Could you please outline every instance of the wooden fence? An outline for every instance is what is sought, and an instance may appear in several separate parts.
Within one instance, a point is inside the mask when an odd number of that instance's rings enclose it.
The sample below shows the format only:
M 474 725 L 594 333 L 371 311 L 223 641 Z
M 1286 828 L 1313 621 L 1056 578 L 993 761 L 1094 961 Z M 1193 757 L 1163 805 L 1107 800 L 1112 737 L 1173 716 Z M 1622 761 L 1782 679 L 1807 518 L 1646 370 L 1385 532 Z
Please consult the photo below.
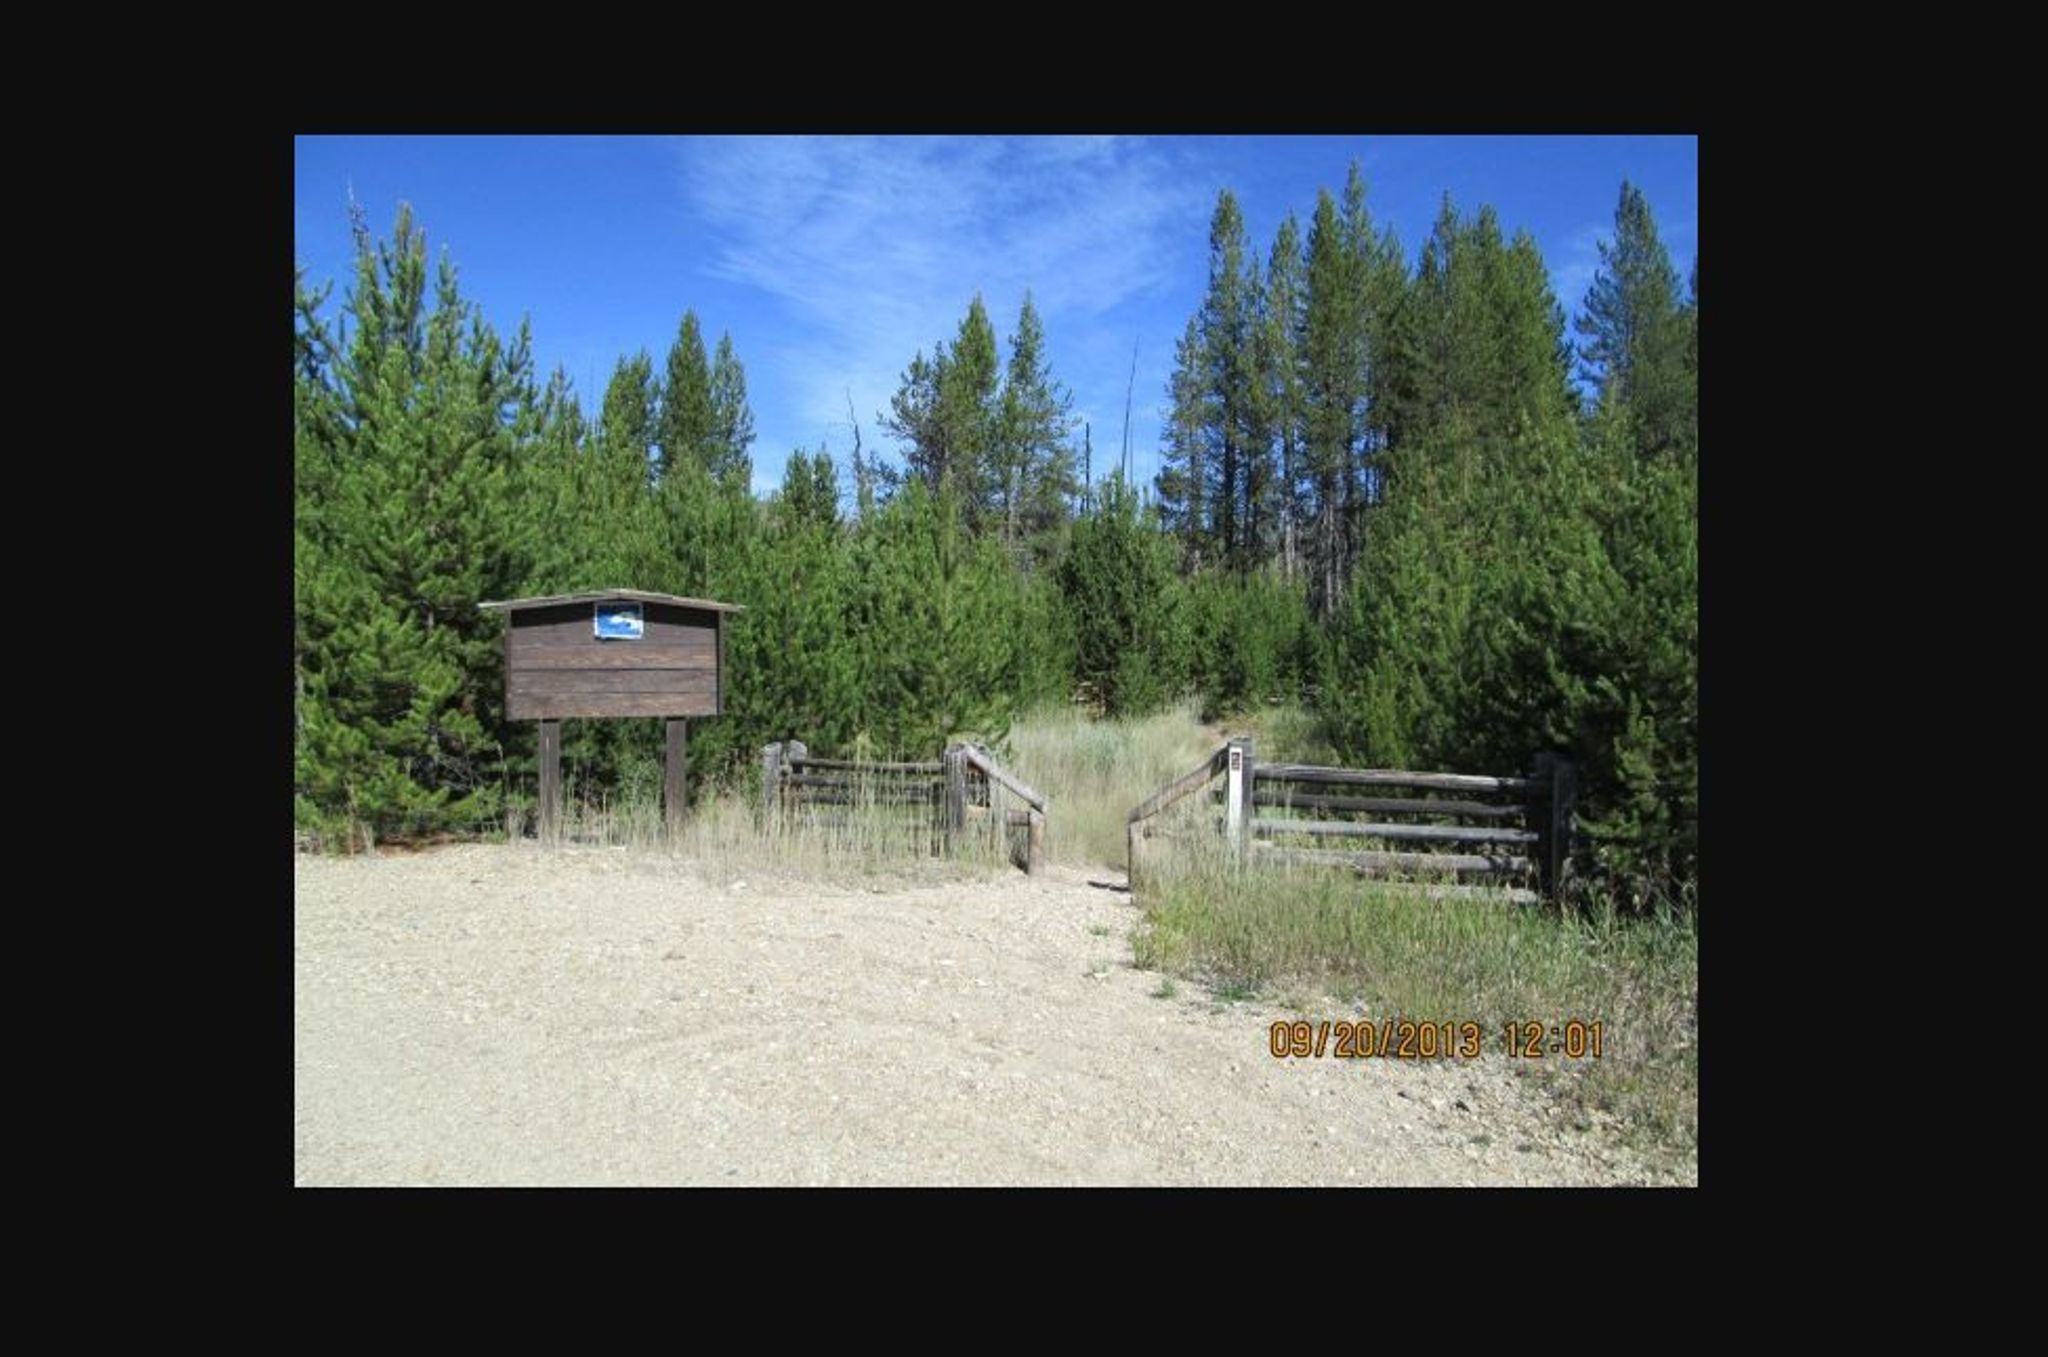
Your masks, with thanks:
M 1535 901 L 1537 894 L 1518 883 L 1533 882 L 1544 894 L 1555 895 L 1570 855 L 1576 779 L 1574 764 L 1554 754 L 1539 755 L 1527 776 L 1498 776 L 1256 763 L 1252 740 L 1239 738 L 1221 747 L 1208 760 L 1132 809 L 1127 830 L 1128 871 L 1135 882 L 1154 817 L 1169 806 L 1221 780 L 1210 796 L 1222 808 L 1217 824 L 1225 840 L 1248 859 L 1346 866 L 1372 876 L 1480 877 L 1518 901 Z M 1449 894 L 1477 893 L 1469 884 L 1438 887 Z
M 1045 861 L 1047 798 L 1001 765 L 979 744 L 954 744 L 937 761 L 889 762 L 854 761 L 812 757 L 803 741 L 792 740 L 762 747 L 762 817 L 764 824 L 833 826 L 845 823 L 853 813 L 891 815 L 921 838 L 926 851 L 950 856 L 971 834 L 986 833 L 1011 842 L 1010 830 L 1021 830 L 1021 851 L 1012 848 L 1012 858 L 1030 874 L 1041 872 Z

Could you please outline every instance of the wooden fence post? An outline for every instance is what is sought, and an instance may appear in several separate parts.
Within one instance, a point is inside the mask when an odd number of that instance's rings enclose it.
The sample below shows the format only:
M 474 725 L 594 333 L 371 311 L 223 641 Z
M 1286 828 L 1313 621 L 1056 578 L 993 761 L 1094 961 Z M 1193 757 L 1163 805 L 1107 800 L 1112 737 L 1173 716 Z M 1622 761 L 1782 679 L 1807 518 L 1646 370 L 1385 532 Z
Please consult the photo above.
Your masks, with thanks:
M 966 821 L 965 747 L 957 743 L 947 746 L 942 758 L 946 786 L 945 803 L 944 838 L 946 850 L 949 855 L 956 850 L 958 837 L 964 829 Z
M 808 748 L 805 742 L 794 738 L 784 741 L 782 757 L 783 761 L 779 789 L 782 814 L 786 817 L 791 811 L 801 809 L 803 789 L 792 780 L 796 775 L 793 766 L 808 759 Z
M 687 719 L 669 719 L 666 724 L 666 739 L 664 776 L 664 805 L 667 833 L 672 841 L 680 835 L 686 815 Z
M 1029 814 L 1029 839 L 1026 871 L 1028 875 L 1037 876 L 1044 868 L 1046 815 L 1033 808 Z
M 1554 899 L 1559 894 L 1572 849 L 1574 811 L 1577 786 L 1576 765 L 1560 754 L 1546 752 L 1536 755 L 1532 780 L 1538 784 L 1532 797 L 1536 831 L 1539 835 L 1537 857 L 1542 893 Z
M 772 743 L 762 747 L 762 797 L 760 811 L 760 826 L 765 830 L 775 825 L 778 794 L 782 765 L 782 744 Z
M 1240 810 L 1241 846 L 1244 856 L 1248 858 L 1256 841 L 1254 829 L 1256 764 L 1253 737 L 1243 737 L 1244 752 Z
M 987 822 L 994 839 L 994 845 L 1005 858 L 1015 864 L 1015 854 L 1011 851 L 1009 800 L 1007 792 L 1000 782 L 984 772 L 981 776 L 987 797 Z M 993 762 L 985 746 L 976 743 L 973 748 L 985 761 Z
M 539 832 L 542 842 L 553 845 L 559 841 L 561 809 L 560 746 L 560 720 L 540 720 L 539 725 Z
M 1226 769 L 1225 820 L 1226 838 L 1233 850 L 1241 854 L 1248 852 L 1248 814 L 1252 776 L 1252 742 L 1250 738 L 1241 737 L 1229 741 Z

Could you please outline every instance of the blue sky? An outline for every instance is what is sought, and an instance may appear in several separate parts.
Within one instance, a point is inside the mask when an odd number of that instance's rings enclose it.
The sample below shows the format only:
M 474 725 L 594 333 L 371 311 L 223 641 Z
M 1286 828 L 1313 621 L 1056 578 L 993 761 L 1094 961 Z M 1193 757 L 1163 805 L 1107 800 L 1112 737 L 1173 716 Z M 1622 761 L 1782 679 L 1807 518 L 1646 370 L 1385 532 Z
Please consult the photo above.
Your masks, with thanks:
M 1624 177 L 1643 188 L 1682 280 L 1697 251 L 1697 137 L 1248 136 L 1238 137 L 375 137 L 300 137 L 295 144 L 294 253 L 315 284 L 333 280 L 332 313 L 351 280 L 347 196 L 352 186 L 379 237 L 388 233 L 400 201 L 410 202 L 436 256 L 446 247 L 466 292 L 505 334 L 530 315 L 541 376 L 562 365 L 592 412 L 617 358 L 646 347 L 659 368 L 686 308 L 696 310 L 710 348 L 728 330 L 746 373 L 758 438 L 752 449 L 757 491 L 777 486 L 790 450 L 826 446 L 843 467 L 850 449 L 849 392 L 867 450 L 895 451 L 876 422 L 914 353 L 951 339 L 978 290 L 1005 345 L 1028 287 L 1045 323 L 1053 372 L 1074 394 L 1076 415 L 1091 422 L 1098 474 L 1117 457 L 1134 341 L 1138 365 L 1131 417 L 1134 471 L 1152 476 L 1174 345 L 1205 289 L 1208 222 L 1220 188 L 1237 193 L 1261 261 L 1290 209 L 1306 228 L 1320 186 L 1339 193 L 1351 160 L 1361 162 L 1374 222 L 1393 225 L 1411 264 L 1446 190 L 1463 211 L 1492 203 L 1506 228 L 1534 234 L 1569 316 L 1592 279 Z

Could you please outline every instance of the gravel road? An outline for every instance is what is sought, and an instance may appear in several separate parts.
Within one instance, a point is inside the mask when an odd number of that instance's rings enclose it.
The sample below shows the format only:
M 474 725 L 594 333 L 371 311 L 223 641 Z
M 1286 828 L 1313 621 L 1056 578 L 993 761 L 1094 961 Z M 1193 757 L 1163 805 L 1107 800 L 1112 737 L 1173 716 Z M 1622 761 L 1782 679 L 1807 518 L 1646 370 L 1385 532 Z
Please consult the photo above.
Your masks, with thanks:
M 1133 969 L 1129 933 L 1136 916 L 1117 874 L 1072 871 L 868 888 L 763 880 L 704 880 L 673 859 L 621 850 L 468 845 L 405 856 L 345 859 L 295 855 L 295 1178 L 299 1184 L 909 1184 L 1521 1185 L 1667 1183 L 1598 1125 L 1579 1133 L 1499 1055 L 1467 1063 L 1272 1058 L 1267 1029 L 1275 1018 L 1350 1016 L 1335 1006 L 1303 1015 L 1256 1003 L 1220 1004 L 1196 984 L 1160 999 L 1161 975 Z

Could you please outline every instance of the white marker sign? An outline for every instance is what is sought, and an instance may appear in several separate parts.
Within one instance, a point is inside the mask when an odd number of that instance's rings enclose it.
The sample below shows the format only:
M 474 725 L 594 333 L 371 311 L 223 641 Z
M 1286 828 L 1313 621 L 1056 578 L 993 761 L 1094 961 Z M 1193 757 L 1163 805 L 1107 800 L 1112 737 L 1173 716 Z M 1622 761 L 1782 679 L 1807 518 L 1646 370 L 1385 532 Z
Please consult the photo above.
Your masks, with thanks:
M 640 604 L 615 604 L 611 605 L 597 605 L 594 612 L 594 634 L 597 639 L 642 639 L 644 635 L 643 609 Z

